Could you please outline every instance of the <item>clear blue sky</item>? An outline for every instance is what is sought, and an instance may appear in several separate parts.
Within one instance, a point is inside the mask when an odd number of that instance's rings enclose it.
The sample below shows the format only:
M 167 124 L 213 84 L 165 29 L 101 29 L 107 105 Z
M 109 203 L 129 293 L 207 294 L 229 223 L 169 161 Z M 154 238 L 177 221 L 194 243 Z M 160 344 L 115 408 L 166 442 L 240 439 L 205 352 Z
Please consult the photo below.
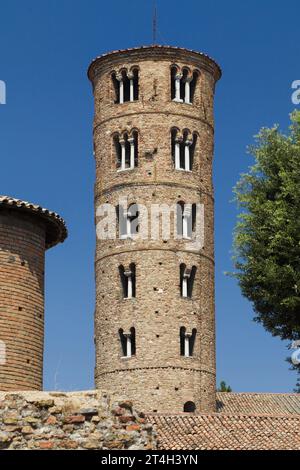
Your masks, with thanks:
M 107 51 L 151 43 L 151 25 L 152 1 L 40 0 L 0 0 L 0 79 L 7 83 L 7 104 L 0 107 L 0 152 L 1 158 L 0 193 L 36 202 L 58 212 L 66 219 L 70 234 L 66 243 L 47 252 L 46 290 L 45 389 L 87 389 L 93 387 L 94 352 L 93 347 L 94 276 L 93 267 L 94 244 L 93 199 L 94 165 L 92 153 L 92 126 L 93 104 L 91 88 L 86 76 L 86 70 L 91 59 Z M 232 199 L 232 189 L 239 175 L 252 163 L 245 150 L 261 126 L 269 126 L 276 122 L 286 129 L 289 113 L 295 108 L 291 101 L 291 83 L 300 77 L 299 60 L 300 52 L 299 29 L 300 1 L 278 2 L 271 0 L 253 0 L 246 2 L 227 0 L 198 1 L 159 0 L 158 41 L 162 43 L 200 50 L 214 57 L 222 66 L 224 75 L 217 87 L 215 106 L 216 122 L 216 137 L 214 178 L 216 193 L 216 296 L 217 318 L 217 359 L 218 381 L 225 378 L 235 391 L 261 391 L 290 392 L 297 380 L 284 361 L 287 352 L 285 344 L 265 332 L 262 327 L 253 322 L 251 305 L 242 297 L 235 281 L 225 276 L 224 271 L 231 270 L 231 244 L 236 212 Z

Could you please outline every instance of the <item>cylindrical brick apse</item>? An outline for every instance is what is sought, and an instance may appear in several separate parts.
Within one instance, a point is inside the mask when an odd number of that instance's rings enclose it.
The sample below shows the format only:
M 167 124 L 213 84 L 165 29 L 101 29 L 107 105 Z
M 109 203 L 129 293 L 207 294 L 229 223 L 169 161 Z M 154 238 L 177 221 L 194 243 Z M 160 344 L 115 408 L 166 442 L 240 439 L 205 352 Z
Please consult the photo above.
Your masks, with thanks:
M 95 332 L 96 360 L 95 376 L 96 386 L 115 396 L 133 400 L 136 406 L 148 412 L 214 412 L 216 403 L 215 384 L 214 248 L 214 204 L 212 180 L 212 169 L 214 138 L 213 104 L 215 84 L 222 74 L 219 66 L 205 54 L 180 48 L 154 45 L 109 53 L 95 59 L 89 67 L 88 75 L 93 85 L 95 104 L 94 129 L 94 151 L 96 166 L 95 199 L 97 234 L 95 262 L 96 291 Z M 111 229 L 115 217 L 117 224 L 117 238 L 101 234 L 104 204 L 110 204 L 114 211 L 110 211 Z M 157 220 L 164 224 L 166 215 L 171 227 L 170 237 L 162 236 L 162 230 L 156 233 L 153 213 L 163 204 Z M 201 221 L 199 217 L 204 221 L 204 246 L 191 243 Z M 140 223 L 146 208 L 148 214 L 149 234 L 145 236 L 145 224 Z M 171 211 L 168 219 L 168 210 L 176 204 L 183 212 Z M 204 206 L 204 217 L 196 209 Z
M 64 221 L 58 215 L 39 206 L 5 196 L 0 196 L 0 391 L 42 390 L 44 327 L 44 278 L 45 250 L 65 240 L 67 236 L 67 231 Z

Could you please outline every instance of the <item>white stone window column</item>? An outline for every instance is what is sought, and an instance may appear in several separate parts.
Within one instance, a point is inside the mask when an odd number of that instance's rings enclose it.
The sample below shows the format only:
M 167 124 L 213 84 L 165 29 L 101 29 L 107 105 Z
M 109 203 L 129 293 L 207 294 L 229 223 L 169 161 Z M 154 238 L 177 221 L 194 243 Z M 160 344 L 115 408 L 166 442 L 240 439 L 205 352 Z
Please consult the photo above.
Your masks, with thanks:
M 181 139 L 177 138 L 175 140 L 175 169 L 179 170 L 180 169 L 180 147 Z
M 192 77 L 186 77 L 185 82 L 185 95 L 184 102 L 187 104 L 191 104 L 190 99 L 190 84 L 192 80 Z
M 129 72 L 127 76 L 130 81 L 130 102 L 133 102 L 134 100 L 134 74 L 131 72 Z
M 125 212 L 124 210 L 124 214 L 126 226 L 126 233 L 123 234 L 122 238 L 125 239 L 130 238 L 131 236 L 131 222 L 130 215 L 129 211 Z M 126 276 L 126 273 L 125 274 Z
M 132 343 L 131 334 L 129 333 L 124 333 L 124 335 L 126 339 L 126 357 L 132 357 Z
M 192 209 L 190 204 L 184 206 L 183 217 L 183 227 L 182 225 L 183 238 L 190 238 L 188 229 L 189 227 L 189 223 L 192 212 Z
M 129 271 L 124 273 L 127 279 L 127 298 L 130 299 L 133 297 L 133 290 L 132 279 L 132 275 L 131 271 Z
M 187 279 L 184 275 L 183 279 L 182 288 L 182 297 L 186 298 L 187 296 Z
M 192 144 L 192 141 L 187 139 L 185 142 L 185 171 L 191 171 L 190 151 L 190 148 Z
M 182 73 L 177 73 L 175 76 L 175 97 L 173 101 L 178 102 L 183 102 L 183 101 L 180 97 L 180 87 L 182 76 L 183 76 Z
M 124 103 L 124 83 L 122 74 L 117 74 L 117 76 L 116 77 L 119 82 L 119 103 L 122 104 Z
M 132 137 L 128 139 L 128 141 L 130 144 L 130 169 L 134 169 L 135 165 L 135 139 Z
M 185 357 L 190 357 L 190 341 L 191 335 L 189 334 L 185 334 L 184 341 L 184 353 Z
M 123 140 L 119 140 L 119 142 L 121 146 L 121 170 L 125 170 L 126 168 L 126 151 L 125 140 L 121 139 Z
M 188 281 L 190 277 L 191 273 L 192 272 L 188 269 L 186 269 L 183 275 L 182 286 L 182 297 L 187 298 L 188 296 Z

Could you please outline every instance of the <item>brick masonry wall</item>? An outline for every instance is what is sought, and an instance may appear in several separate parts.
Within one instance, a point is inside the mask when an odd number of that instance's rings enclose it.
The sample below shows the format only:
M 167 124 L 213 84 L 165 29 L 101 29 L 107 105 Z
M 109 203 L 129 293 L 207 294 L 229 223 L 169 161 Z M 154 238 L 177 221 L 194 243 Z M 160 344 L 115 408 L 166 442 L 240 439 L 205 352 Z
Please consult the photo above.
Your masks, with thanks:
M 80 450 L 113 449 L 147 450 L 157 448 L 156 436 L 152 424 L 147 422 L 143 413 L 137 412 L 129 401 L 120 401 L 113 403 L 107 395 L 94 391 L 64 393 L 56 392 L 36 392 L 0 393 L 0 449 L 15 450 L 69 450 L 76 449 Z
M 6 363 L 0 365 L 0 390 L 37 390 L 42 389 L 44 326 L 44 275 L 45 241 L 45 224 L 34 217 L 17 211 L 1 208 L 0 215 L 0 340 L 6 344 Z
M 106 390 L 111 394 L 133 400 L 137 406 L 148 412 L 182 412 L 185 401 L 194 401 L 198 411 L 210 412 L 215 410 L 215 335 L 214 312 L 214 207 L 212 179 L 212 166 L 214 139 L 213 100 L 215 83 L 220 75 L 217 65 L 206 56 L 178 49 L 153 47 L 104 56 L 91 65 L 89 75 L 93 83 L 95 100 L 94 143 L 96 170 L 95 195 L 95 210 L 103 203 L 119 204 L 119 198 L 126 197 L 129 203 L 143 204 L 150 210 L 151 204 L 174 204 L 182 200 L 188 203 L 203 203 L 205 212 L 204 224 L 205 244 L 203 249 L 196 251 L 189 249 L 184 242 L 172 239 L 166 242 L 162 240 L 97 240 L 95 259 L 96 289 L 95 332 L 96 356 L 95 378 L 97 387 Z M 172 161 L 170 131 L 173 126 L 198 133 L 192 172 L 175 171 Z M 170 69 L 173 64 L 201 70 L 193 105 L 171 102 Z M 134 129 L 138 130 L 138 167 L 131 171 L 117 173 L 115 151 L 112 139 L 113 133 Z M 111 73 L 124 68 L 128 70 L 134 66 L 139 67 L 139 101 L 115 104 Z M 118 265 L 128 266 L 133 261 L 136 265 L 136 299 L 123 300 Z M 194 264 L 197 268 L 193 299 L 183 299 L 180 295 L 179 265 L 183 262 L 190 268 Z M 180 356 L 179 330 L 181 326 L 197 330 L 194 356 L 190 358 Z M 123 359 L 118 332 L 119 327 L 126 331 L 134 326 L 136 330 L 136 356 Z M 154 152 L 154 157 L 149 159 L 147 155 Z

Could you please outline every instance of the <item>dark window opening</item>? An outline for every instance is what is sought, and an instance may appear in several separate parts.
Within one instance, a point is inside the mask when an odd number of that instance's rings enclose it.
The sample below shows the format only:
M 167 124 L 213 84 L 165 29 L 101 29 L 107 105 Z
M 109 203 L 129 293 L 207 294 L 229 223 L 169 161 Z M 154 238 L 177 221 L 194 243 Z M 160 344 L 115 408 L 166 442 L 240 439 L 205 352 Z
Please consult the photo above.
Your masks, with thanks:
M 180 355 L 183 356 L 185 355 L 185 339 L 186 329 L 185 327 L 181 327 L 180 330 Z
M 129 79 L 126 71 L 122 71 L 122 77 L 124 89 L 124 102 L 130 101 L 130 81 Z
M 189 401 L 184 404 L 184 406 L 183 411 L 189 413 L 194 413 L 196 410 L 196 406 L 194 402 Z
M 171 100 L 174 100 L 175 98 L 175 77 L 177 73 L 177 69 L 176 67 L 172 67 L 171 70 Z
M 133 72 L 133 89 L 134 87 L 133 97 L 135 101 L 139 99 L 139 73 L 138 69 L 134 69 Z

